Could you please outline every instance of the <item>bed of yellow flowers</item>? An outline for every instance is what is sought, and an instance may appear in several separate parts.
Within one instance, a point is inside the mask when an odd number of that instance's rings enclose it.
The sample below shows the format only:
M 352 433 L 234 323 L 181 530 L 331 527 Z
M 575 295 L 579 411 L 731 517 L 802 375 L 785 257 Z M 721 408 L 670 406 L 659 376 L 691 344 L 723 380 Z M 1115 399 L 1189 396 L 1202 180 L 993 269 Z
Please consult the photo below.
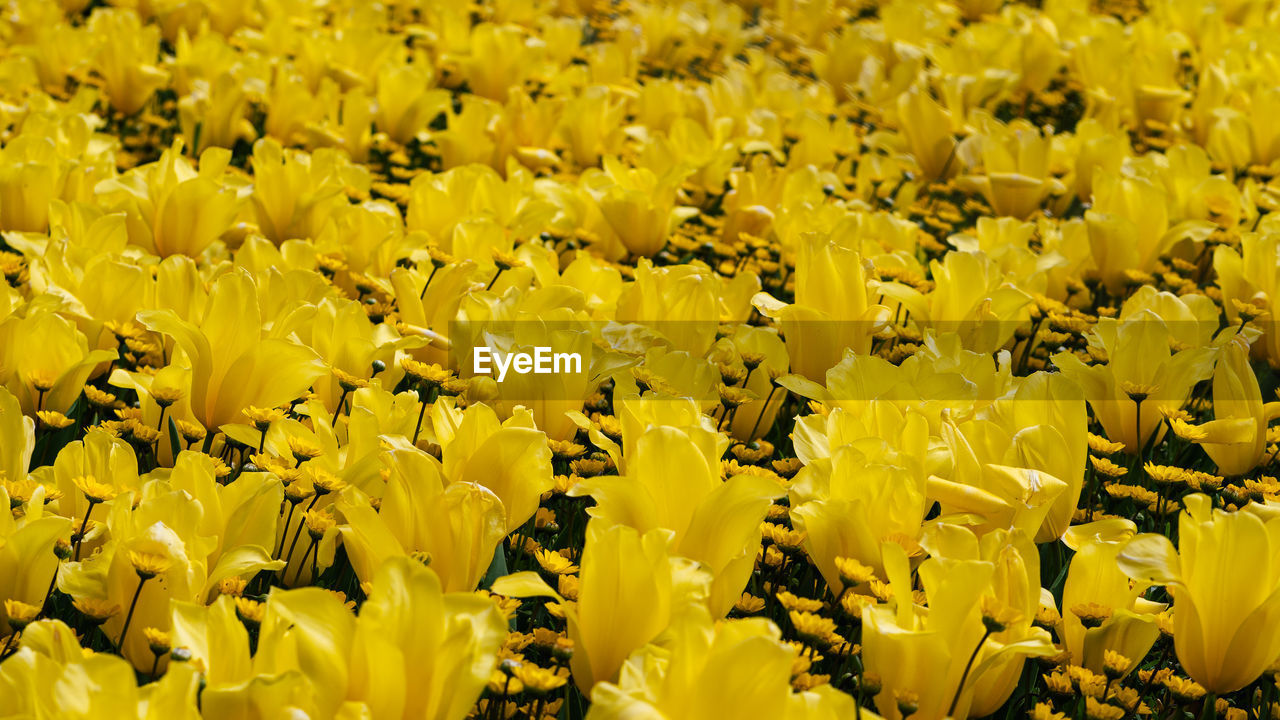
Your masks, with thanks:
M 1280 717 L 1280 429 L 1280 334 L 1271 314 L 1280 276 L 1280 4 L 1263 0 L 93 0 L 7 0 L 0 22 L 0 513 L 0 719 L 805 719 L 1264 720 Z M 577 357 L 560 372 L 477 372 L 476 350 Z

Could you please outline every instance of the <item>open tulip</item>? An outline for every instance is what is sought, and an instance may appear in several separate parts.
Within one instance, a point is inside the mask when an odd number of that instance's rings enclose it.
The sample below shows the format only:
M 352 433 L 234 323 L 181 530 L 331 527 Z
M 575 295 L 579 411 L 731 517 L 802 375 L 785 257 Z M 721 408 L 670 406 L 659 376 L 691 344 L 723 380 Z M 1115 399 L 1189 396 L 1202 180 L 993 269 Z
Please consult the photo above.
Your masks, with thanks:
M 654 639 L 670 625 L 674 605 L 686 610 L 676 588 L 672 562 L 668 550 L 671 534 L 669 530 L 655 529 L 642 534 L 627 525 L 611 525 L 602 519 L 589 522 L 580 568 L 580 588 L 576 606 L 564 610 L 570 639 L 575 643 L 571 666 L 574 683 L 586 694 L 599 682 L 616 680 L 628 656 Z M 547 596 L 556 598 L 564 607 L 564 600 L 534 573 L 518 573 L 496 580 L 493 592 L 516 597 Z
M 904 718 L 895 696 L 906 691 L 918 697 L 917 720 L 984 716 L 998 709 L 1014 690 L 1026 657 L 1052 655 L 1055 651 L 1047 632 L 1031 625 L 1040 594 L 1038 553 L 1028 537 L 1020 532 L 995 531 L 979 541 L 971 532 L 957 526 L 939 525 L 925 543 L 934 555 L 920 565 L 919 572 L 929 606 L 926 613 L 914 605 L 910 591 L 911 573 L 905 552 L 891 544 L 885 544 L 886 567 L 896 599 L 892 604 L 863 608 L 863 652 L 866 671 L 877 673 L 883 682 L 875 703 L 884 716 L 893 720 Z
M 1131 662 L 1126 672 L 1139 665 L 1159 636 L 1155 615 L 1166 607 L 1140 597 L 1147 587 L 1145 583 L 1131 583 L 1117 562 L 1117 557 L 1137 531 L 1133 521 L 1121 518 L 1110 518 L 1072 527 L 1063 538 L 1063 542 L 1075 552 L 1063 588 L 1062 603 L 1063 643 L 1073 662 L 1098 673 L 1104 673 L 1105 652 L 1117 652 Z M 1095 627 L 1087 627 L 1072 609 L 1089 604 L 1109 608 L 1112 614 Z
M 191 364 L 191 406 L 197 420 L 213 435 L 222 425 L 243 420 L 242 411 L 249 406 L 274 407 L 294 399 L 327 371 L 314 350 L 276 334 L 290 325 L 283 320 L 276 322 L 272 332 L 263 332 L 264 320 L 255 283 L 246 272 L 228 273 L 215 281 L 198 324 L 180 317 L 171 310 L 143 311 L 138 319 L 149 328 L 172 337 Z

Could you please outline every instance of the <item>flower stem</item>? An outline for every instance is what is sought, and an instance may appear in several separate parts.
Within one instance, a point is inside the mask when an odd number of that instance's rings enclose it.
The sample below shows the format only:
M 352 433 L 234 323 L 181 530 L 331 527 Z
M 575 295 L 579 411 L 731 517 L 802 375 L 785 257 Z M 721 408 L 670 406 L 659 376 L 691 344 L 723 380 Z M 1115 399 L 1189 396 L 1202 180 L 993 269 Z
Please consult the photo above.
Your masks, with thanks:
M 132 599 L 117 645 L 117 653 L 123 657 L 123 647 L 140 595 L 145 584 L 149 578 L 145 577 L 139 576 L 139 582 Z
M 966 664 L 956 691 L 947 714 L 949 717 L 954 715 L 957 706 L 964 689 L 965 682 L 976 658 L 986 641 L 991 634 L 991 630 L 988 627 L 985 631 L 981 639 L 970 656 Z

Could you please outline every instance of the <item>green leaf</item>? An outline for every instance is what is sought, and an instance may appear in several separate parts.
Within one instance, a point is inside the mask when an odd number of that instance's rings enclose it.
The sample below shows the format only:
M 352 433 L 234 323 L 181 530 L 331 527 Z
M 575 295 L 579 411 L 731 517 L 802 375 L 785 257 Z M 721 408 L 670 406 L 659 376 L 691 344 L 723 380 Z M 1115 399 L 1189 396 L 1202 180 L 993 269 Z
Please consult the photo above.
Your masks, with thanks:
M 481 589 L 490 589 L 495 580 L 508 574 L 507 566 L 504 551 L 503 544 L 499 543 L 495 550 L 494 557 L 487 571 L 480 584 Z
M 170 447 L 175 461 L 181 450 L 179 439 L 180 435 L 174 419 L 172 415 L 169 415 L 168 422 Z

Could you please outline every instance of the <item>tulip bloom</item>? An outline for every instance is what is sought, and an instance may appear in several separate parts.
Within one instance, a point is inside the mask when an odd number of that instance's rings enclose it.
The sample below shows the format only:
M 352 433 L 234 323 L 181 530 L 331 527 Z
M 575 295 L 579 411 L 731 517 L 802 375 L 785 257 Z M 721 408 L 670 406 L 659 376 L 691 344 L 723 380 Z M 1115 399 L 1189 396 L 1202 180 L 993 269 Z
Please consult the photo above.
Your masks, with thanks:
M 523 526 L 536 511 L 542 494 L 552 487 L 551 451 L 547 445 L 547 436 L 534 428 L 531 414 L 522 410 L 501 424 L 494 410 L 483 404 L 474 405 L 461 412 L 444 402 L 436 402 L 432 410 L 433 424 L 438 442 L 442 448 L 443 473 L 450 483 L 474 483 L 489 489 L 500 499 L 505 512 L 505 529 L 508 534 Z
M 631 527 L 594 520 L 589 523 L 580 565 L 580 588 L 576 605 L 565 609 L 569 637 L 575 644 L 570 666 L 575 683 L 585 695 L 599 682 L 616 680 L 628 656 L 657 637 L 671 622 L 674 606 L 682 609 L 686 600 L 679 595 L 668 547 L 671 536 L 670 530 L 657 529 L 641 534 Z M 493 592 L 514 597 L 547 596 L 556 598 L 564 608 L 564 600 L 534 573 L 525 572 L 500 578 L 494 583 Z
M 1139 664 L 1159 637 L 1156 614 L 1165 609 L 1165 605 L 1148 601 L 1141 596 L 1148 586 L 1144 583 L 1132 583 L 1117 563 L 1117 557 L 1137 531 L 1133 521 L 1121 518 L 1112 518 L 1072 527 L 1063 538 L 1063 542 L 1075 552 L 1063 587 L 1062 612 L 1062 641 L 1073 662 L 1100 674 L 1104 672 L 1104 655 L 1109 650 L 1130 659 L 1129 671 Z M 1089 603 L 1112 609 L 1111 615 L 1097 627 L 1087 628 L 1071 609 Z
M 1067 187 L 1049 175 L 1049 160 L 1053 137 L 1043 135 L 1027 121 L 1016 121 L 1006 126 L 987 116 L 979 132 L 964 140 L 955 152 L 969 167 L 981 167 L 983 174 L 964 176 L 957 181 L 961 187 L 981 192 L 997 215 L 1027 219 L 1050 195 L 1063 193 Z
M 402 442 L 385 453 L 384 462 L 389 471 L 379 510 L 374 510 L 367 497 L 354 488 L 347 488 L 335 505 L 347 522 L 338 528 L 356 574 L 364 582 L 370 582 L 387 558 L 425 551 L 431 558 L 431 566 L 446 592 L 474 590 L 493 560 L 495 551 L 506 534 L 507 513 L 501 500 L 487 487 L 469 482 L 446 483 L 438 462 L 427 454 Z
M 1177 241 L 1185 237 L 1201 240 L 1207 237 L 1215 226 L 1207 222 L 1188 220 L 1176 224 L 1170 216 L 1168 192 L 1161 185 L 1125 166 L 1117 173 L 1110 173 L 1100 168 L 1093 173 L 1094 205 L 1085 215 L 1093 256 L 1108 290 L 1117 295 L 1122 293 L 1126 279 L 1125 270 L 1152 271 L 1158 259 Z
M 1195 493 L 1182 499 L 1186 509 L 1179 519 L 1180 550 L 1176 550 L 1169 538 L 1155 534 L 1139 535 L 1126 544 L 1117 557 L 1122 570 L 1137 581 L 1167 586 L 1174 598 L 1173 619 L 1174 645 L 1178 660 L 1187 673 L 1210 692 L 1221 694 L 1235 691 L 1255 681 L 1280 655 L 1280 518 L 1271 507 L 1251 503 L 1236 513 L 1213 508 L 1211 498 Z
M 716 618 L 725 615 L 740 597 L 754 567 L 761 536 L 760 525 L 773 498 L 784 492 L 775 481 L 764 477 L 743 474 L 721 482 L 719 460 L 722 451 L 715 434 L 700 428 L 681 429 L 661 426 L 645 430 L 628 462 L 626 477 L 604 476 L 582 480 L 569 494 L 593 496 L 597 505 L 587 513 L 603 522 L 626 524 L 643 532 L 659 527 L 673 531 L 673 552 L 702 563 L 714 577 L 709 605 Z
M 5 602 L 14 600 L 37 607 L 42 606 L 59 564 L 54 548 L 56 541 L 69 535 L 72 523 L 70 519 L 45 512 L 44 503 L 46 493 L 44 487 L 38 485 L 26 502 L 19 505 L 26 512 L 18 518 L 10 512 L 0 512 L 0 636 L 8 636 L 12 630 L 4 606 Z M 8 491 L 0 483 L 0 507 L 13 507 Z M 8 412 L 0 400 L 0 415 Z
M 866 273 L 868 269 L 862 255 L 841 242 L 842 238 L 813 234 L 803 237 L 796 263 L 795 304 L 786 304 L 765 293 L 756 294 L 751 302 L 764 315 L 776 320 L 786 343 L 792 371 L 815 382 L 822 382 L 827 370 L 840 362 L 847 349 L 859 354 L 868 354 L 872 335 L 888 322 L 889 308 L 869 303 Z
M 926 179 L 934 181 L 943 181 L 954 175 L 960 167 L 960 163 L 955 156 L 957 143 L 954 137 L 950 114 L 918 86 L 914 85 L 898 98 L 897 106 L 901 128 L 900 132 L 905 138 L 916 162 Z
M 196 417 L 212 435 L 223 425 L 243 420 L 242 411 L 249 406 L 274 407 L 294 399 L 326 373 L 324 364 L 312 349 L 278 335 L 289 324 L 283 319 L 276 322 L 272 332 L 263 333 L 264 319 L 255 283 L 246 272 L 228 273 L 215 281 L 198 323 L 181 318 L 170 309 L 139 312 L 139 320 L 150 329 L 169 335 L 191 363 L 191 408 Z
M 804 548 L 824 577 L 833 594 L 838 594 L 844 586 L 835 561 L 840 557 L 853 558 L 884 575 L 883 543 L 899 543 L 917 552 L 923 520 L 929 508 L 925 493 L 924 477 L 901 466 L 869 462 L 863 453 L 850 444 L 838 447 L 829 458 L 815 458 L 796 477 L 790 491 L 793 520 L 796 530 L 805 533 Z M 909 415 L 902 434 L 909 437 L 927 431 L 922 416 Z
M 136 114 L 150 99 L 155 91 L 168 81 L 168 73 L 156 65 L 160 49 L 160 28 L 152 23 L 144 26 L 134 10 L 110 8 L 92 14 L 87 31 L 99 42 L 93 65 L 101 78 L 105 95 L 115 109 L 125 116 Z
M 86 337 L 73 323 L 52 312 L 36 311 L 24 317 L 11 316 L 0 322 L 0 380 L 19 401 L 24 415 L 33 416 L 38 409 L 67 413 L 81 393 L 85 383 L 98 365 L 116 357 L 115 351 L 90 350 Z
M 958 526 L 941 524 L 925 542 L 933 556 L 920 565 L 919 573 L 928 602 L 928 610 L 914 606 L 911 593 L 911 573 L 905 552 L 891 543 L 885 546 L 885 564 L 895 598 L 891 605 L 868 606 L 863 609 L 863 654 L 866 672 L 879 674 L 883 687 L 875 699 L 877 708 L 888 720 L 904 720 L 894 694 L 912 691 L 918 699 L 918 711 L 910 716 L 918 720 L 963 719 L 988 715 L 1000 707 L 1013 692 L 1027 656 L 1047 656 L 1056 652 L 1046 631 L 1031 626 L 1039 600 L 1039 557 L 1034 545 L 1025 534 L 994 531 L 980 541 L 968 530 Z M 990 631 L 984 622 L 984 614 L 994 614 L 1000 629 Z
M 696 214 L 696 208 L 675 205 L 675 192 L 685 176 L 674 169 L 660 175 L 648 168 L 629 168 L 616 158 L 607 156 L 604 160 L 604 170 L 588 170 L 582 177 L 583 186 L 595 201 L 608 224 L 628 252 L 637 256 L 650 257 L 662 249 L 670 232 L 678 225 Z
M 1126 452 L 1137 455 L 1164 422 L 1163 412 L 1181 409 L 1196 382 L 1209 377 L 1217 351 L 1207 347 L 1191 347 L 1175 351 L 1170 347 L 1174 332 L 1184 329 L 1189 323 L 1180 320 L 1174 328 L 1153 310 L 1145 308 L 1119 318 L 1101 318 L 1091 332 L 1091 342 L 1106 354 L 1106 365 L 1087 365 L 1072 353 L 1064 352 L 1054 355 L 1053 360 L 1062 373 L 1079 384 L 1086 398 L 1110 439 L 1124 443 Z
M 1270 307 L 1280 295 L 1280 235 L 1276 231 L 1276 225 L 1267 216 L 1259 224 L 1259 233 L 1243 233 L 1239 251 L 1228 246 L 1219 246 L 1215 249 L 1213 266 L 1218 285 L 1223 291 L 1223 309 L 1231 324 L 1242 322 L 1234 302 L 1249 303 L 1262 307 Z M 1280 368 L 1280 334 L 1274 321 L 1260 323 L 1264 330 L 1263 337 L 1251 348 L 1254 357 L 1265 357 L 1272 368 Z
M 226 183 L 226 170 L 231 159 L 231 152 L 223 148 L 210 148 L 201 153 L 198 172 L 182 154 L 182 141 L 176 141 L 156 162 L 136 168 L 119 177 L 98 184 L 97 191 L 103 202 L 125 211 L 130 242 L 164 257 L 176 254 L 197 257 L 231 227 L 236 217 L 240 203 L 237 190 Z
M 24 629 L 21 646 L 0 667 L 0 695 L 6 699 L 5 713 L 18 717 L 56 717 L 71 720 L 89 720 L 106 717 L 122 720 L 152 720 L 159 718 L 178 720 L 199 720 L 215 716 L 196 708 L 201 679 L 195 667 L 182 662 L 144 689 L 138 686 L 134 669 L 124 660 L 108 653 L 86 653 L 77 641 L 76 632 L 59 620 L 37 620 Z
M 635 282 L 625 286 L 617 301 L 616 320 L 625 323 L 631 322 L 646 324 L 671 341 L 673 348 L 701 357 L 710 349 L 720 322 L 720 305 L 718 296 L 719 278 L 704 267 L 691 264 L 656 267 L 647 259 L 641 259 L 635 268 Z
M 259 228 L 264 236 L 278 245 L 289 239 L 317 237 L 325 221 L 335 209 L 348 204 L 344 191 L 346 186 L 367 186 L 369 180 L 363 169 L 353 165 L 334 149 L 323 148 L 309 154 L 293 150 L 285 151 L 275 139 L 263 138 L 254 144 L 252 165 L 255 179 L 251 200 Z
M 666 720 L 699 720 L 712 717 L 751 718 L 819 718 L 823 708 L 834 713 L 831 717 L 854 717 L 853 700 L 825 686 L 808 697 L 793 693 L 789 683 L 796 651 L 781 640 L 779 629 L 771 622 L 758 618 L 712 622 L 710 614 L 694 611 L 679 623 L 673 623 L 667 643 L 647 645 L 628 659 L 617 684 L 602 681 L 593 688 L 587 720 L 622 720 L 626 718 L 662 718 Z M 876 716 L 868 710 L 862 710 L 870 719 Z
M 1237 334 L 1223 350 L 1213 374 L 1213 407 L 1215 419 L 1195 429 L 1204 436 L 1195 440 L 1218 466 L 1218 472 L 1224 475 L 1237 476 L 1249 472 L 1262 460 L 1266 447 L 1269 422 L 1280 416 L 1280 402 L 1263 403 L 1258 381 L 1249 361 L 1249 340 L 1242 334 Z

